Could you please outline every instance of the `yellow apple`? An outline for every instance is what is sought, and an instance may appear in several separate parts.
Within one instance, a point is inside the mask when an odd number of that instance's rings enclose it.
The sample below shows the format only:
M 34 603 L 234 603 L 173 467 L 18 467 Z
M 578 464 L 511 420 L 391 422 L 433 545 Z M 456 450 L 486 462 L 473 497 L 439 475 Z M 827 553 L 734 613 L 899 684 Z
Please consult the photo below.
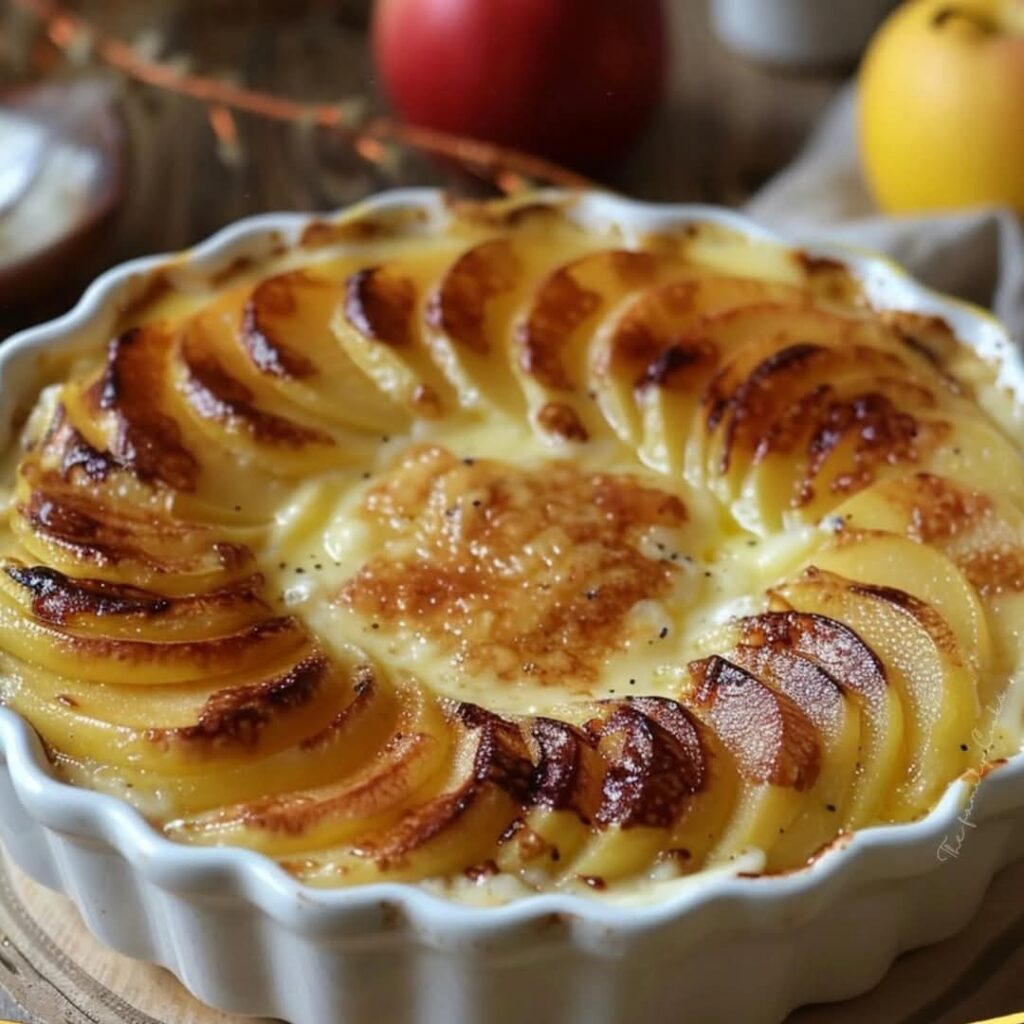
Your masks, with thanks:
M 952 208 L 1000 202 L 1024 212 L 1024 0 L 907 0 L 882 26 L 869 48 L 860 73 L 860 146 L 865 174 L 880 206 L 891 212 Z

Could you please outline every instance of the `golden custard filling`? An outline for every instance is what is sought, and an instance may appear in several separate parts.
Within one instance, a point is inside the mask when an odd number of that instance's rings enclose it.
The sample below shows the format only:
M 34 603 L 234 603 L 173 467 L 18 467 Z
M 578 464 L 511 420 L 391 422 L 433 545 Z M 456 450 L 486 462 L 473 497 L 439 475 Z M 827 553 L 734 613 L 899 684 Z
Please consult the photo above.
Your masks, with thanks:
M 640 894 L 710 868 L 775 872 L 799 867 L 855 828 L 922 817 L 956 777 L 974 778 L 1019 748 L 1024 578 L 1024 478 L 1017 410 L 986 365 L 937 317 L 875 309 L 843 266 L 703 224 L 646 236 L 576 223 L 571 201 L 454 205 L 438 220 L 402 211 L 314 224 L 299 243 L 257 264 L 240 263 L 202 286 L 167 267 L 106 337 L 53 370 L 7 460 L 0 571 L 0 699 L 36 727 L 60 776 L 126 798 L 172 840 L 255 848 L 314 886 L 412 879 L 467 899 L 494 900 L 551 889 Z

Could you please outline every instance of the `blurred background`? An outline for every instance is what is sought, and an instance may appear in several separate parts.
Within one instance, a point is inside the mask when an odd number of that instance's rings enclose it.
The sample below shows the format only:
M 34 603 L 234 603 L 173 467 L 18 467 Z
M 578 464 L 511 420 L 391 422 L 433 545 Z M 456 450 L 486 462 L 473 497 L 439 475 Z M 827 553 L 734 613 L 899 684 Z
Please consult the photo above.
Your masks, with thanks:
M 396 184 L 440 184 L 466 191 L 489 187 L 452 163 L 439 163 L 408 147 L 388 147 L 379 164 L 363 158 L 345 134 L 314 129 L 307 121 L 282 123 L 212 105 L 110 70 L 83 41 L 66 51 L 52 43 L 40 13 L 50 5 L 25 7 L 3 0 L 0 69 L 8 112 L 35 98 L 22 92 L 40 83 L 61 83 L 50 107 L 37 113 L 56 130 L 108 149 L 101 157 L 117 165 L 104 172 L 121 175 L 113 218 L 73 264 L 57 292 L 32 287 L 28 296 L 0 289 L 0 326 L 9 330 L 42 314 L 41 302 L 59 309 L 97 268 L 134 255 L 186 247 L 240 216 L 273 209 L 328 209 Z M 791 158 L 853 63 L 849 58 L 808 75 L 761 67 L 732 54 L 714 39 L 706 0 L 668 0 L 663 6 L 664 85 L 636 139 L 590 172 L 604 184 L 643 198 L 739 203 Z M 146 59 L 301 101 L 347 104 L 361 117 L 388 108 L 370 44 L 370 4 L 362 0 L 79 0 L 66 8 L 88 19 L 91 29 L 132 45 Z M 416 35 L 420 12 L 409 3 L 394 31 Z M 0 133 L 0 179 L 13 152 Z M 588 1 L 574 5 L 586 16 Z M 634 0 L 616 4 L 628 12 Z M 67 118 L 76 100 L 82 109 Z
M 272 209 L 325 210 L 397 184 L 435 184 L 470 194 L 519 190 L 535 184 L 589 181 L 644 199 L 744 204 L 795 158 L 827 110 L 838 124 L 801 190 L 759 196 L 752 209 L 772 221 L 826 220 L 992 203 L 1024 208 L 1024 0 L 914 0 L 872 44 L 858 135 L 847 84 L 894 0 L 379 0 L 45 0 L 0 0 L 0 336 L 66 307 L 97 270 L 134 255 L 186 247 L 241 216 Z M 470 139 L 516 147 L 554 162 L 539 164 Z M 975 153 L 981 169 L 948 164 Z

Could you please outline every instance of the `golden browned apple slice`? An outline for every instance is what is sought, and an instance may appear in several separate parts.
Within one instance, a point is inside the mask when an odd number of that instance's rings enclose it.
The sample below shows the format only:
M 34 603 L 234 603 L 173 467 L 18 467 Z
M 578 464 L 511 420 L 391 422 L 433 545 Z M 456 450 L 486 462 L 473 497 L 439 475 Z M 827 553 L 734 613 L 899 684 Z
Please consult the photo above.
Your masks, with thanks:
M 400 730 L 399 721 L 416 705 L 402 690 L 382 681 L 368 664 L 336 666 L 342 701 L 337 711 L 316 722 L 314 728 L 280 751 L 268 754 L 255 748 L 248 759 L 235 764 L 218 766 L 216 772 L 177 772 L 165 763 L 119 765 L 114 772 L 84 763 L 70 765 L 63 751 L 59 762 L 72 779 L 101 781 L 149 813 L 158 804 L 162 820 L 177 821 L 176 836 L 184 840 L 205 841 L 202 830 L 194 835 L 185 825 L 189 816 L 322 786 L 326 780 L 339 780 L 357 775 L 364 767 L 374 761 Z
M 508 344 L 514 312 L 523 299 L 532 278 L 528 272 L 527 254 L 537 247 L 521 239 L 495 238 L 480 243 L 461 253 L 447 269 L 430 298 L 425 309 L 426 340 L 435 362 L 459 397 L 460 404 L 471 408 L 516 415 L 522 415 L 523 396 L 509 362 Z
M 157 591 L 171 596 L 212 590 L 253 574 L 255 565 L 250 548 L 229 538 L 231 534 L 199 523 L 186 522 L 149 507 L 120 500 L 115 487 L 106 488 L 102 483 L 84 486 L 51 473 L 39 474 L 30 463 L 23 465 L 10 520 L 13 534 L 30 558 L 69 576 L 84 576 Z
M 793 608 L 834 618 L 851 627 L 878 655 L 903 699 L 907 765 L 905 774 L 885 809 L 885 815 L 894 819 L 907 819 L 931 806 L 946 785 L 969 766 L 970 736 L 979 714 L 975 675 L 961 650 L 954 631 L 936 608 L 902 590 L 852 581 L 812 567 L 797 580 L 778 588 L 778 595 Z
M 239 673 L 182 684 L 152 685 L 112 684 L 54 675 L 35 665 L 10 659 L 10 705 L 24 715 L 55 749 L 75 759 L 152 771 L 161 775 L 200 774 L 219 768 L 240 765 L 278 753 L 327 726 L 351 698 L 347 675 L 309 643 L 290 655 L 267 659 L 261 672 L 248 665 Z
M 380 832 L 373 832 L 340 847 L 310 852 L 284 860 L 284 866 L 310 885 L 329 885 L 449 876 L 457 872 L 493 869 L 500 838 L 521 815 L 530 795 L 534 768 L 527 745 L 518 725 L 473 705 L 459 704 L 450 708 L 451 726 L 457 733 L 450 771 L 437 795 L 406 810 L 394 825 Z
M 0 599 L 0 644 L 11 654 L 55 673 L 106 683 L 141 683 L 154 686 L 225 674 L 234 671 L 251 671 L 298 648 L 306 639 L 305 631 L 295 619 L 288 617 L 266 617 L 243 625 L 231 632 L 199 639 L 157 639 L 119 638 L 102 635 L 75 632 Z
M 573 724 L 542 716 L 531 719 L 523 725 L 535 767 L 529 807 L 501 839 L 495 860 L 500 870 L 519 873 L 530 883 L 548 881 L 562 874 L 591 837 L 597 813 L 601 803 L 605 764 L 597 750 L 597 741 L 591 733 Z
M 633 292 L 650 287 L 681 266 L 675 259 L 658 254 L 620 249 L 590 253 L 559 266 L 540 281 L 518 325 L 514 341 L 514 367 L 527 402 L 531 420 L 544 436 L 556 441 L 582 441 L 605 430 L 605 420 L 590 387 L 589 346 L 594 331 L 604 316 Z
M 219 589 L 200 594 L 176 597 L 102 580 L 69 577 L 47 566 L 30 565 L 13 558 L 0 559 L 0 603 L 13 607 L 24 617 L 76 636 L 121 641 L 173 642 L 182 640 L 195 642 L 231 634 L 272 617 L 271 609 L 259 596 L 263 578 L 256 575 Z
M 814 724 L 790 698 L 766 685 L 744 669 L 723 658 L 714 656 L 689 665 L 694 688 L 690 698 L 692 705 L 735 760 L 743 784 L 739 800 L 719 840 L 710 851 L 709 862 L 724 862 L 754 849 L 769 853 L 806 806 L 807 795 L 816 785 L 821 768 L 821 742 Z
M 670 446 L 688 432 L 691 408 L 724 355 L 702 329 L 705 320 L 717 321 L 721 315 L 747 309 L 770 310 L 791 309 L 797 320 L 803 310 L 813 311 L 811 294 L 797 287 L 779 282 L 712 273 L 695 265 L 668 282 L 650 289 L 618 309 L 594 337 L 592 385 L 608 420 L 628 444 L 644 440 L 644 460 L 658 468 L 682 464 L 681 453 Z
M 740 644 L 728 650 L 728 660 L 791 700 L 816 728 L 821 744 L 821 768 L 817 780 L 808 793 L 801 812 L 773 846 L 768 859 L 769 867 L 783 867 L 798 863 L 833 837 L 841 828 L 849 827 L 848 815 L 857 780 L 861 738 L 860 708 L 852 696 L 845 695 L 839 683 L 819 665 L 800 656 L 783 644 Z M 747 635 L 758 636 L 755 626 Z
M 726 362 L 710 384 L 705 395 L 705 420 L 709 477 L 719 485 L 723 482 L 734 492 L 748 465 L 775 426 L 779 415 L 825 385 L 835 388 L 837 379 L 855 374 L 877 381 L 886 377 L 912 381 L 905 365 L 893 354 L 855 341 L 789 341 L 789 335 L 779 335 L 747 343 Z M 780 436 L 776 444 L 785 443 Z
M 325 429 L 323 423 L 278 400 L 268 399 L 267 387 L 259 397 L 253 387 L 242 379 L 225 355 L 232 338 L 230 323 L 219 322 L 215 311 L 207 311 L 183 327 L 177 337 L 168 370 L 184 413 L 191 418 L 193 428 L 210 443 L 271 475 L 287 477 L 310 474 L 341 466 L 365 464 L 375 450 L 376 437 L 351 431 L 340 437 Z
M 239 318 L 237 340 L 257 373 L 297 407 L 307 409 L 326 420 L 378 435 L 398 430 L 408 423 L 408 412 L 376 387 L 338 343 L 330 322 L 344 296 L 343 283 L 310 269 L 286 272 L 264 280 L 251 290 Z
M 603 882 L 635 874 L 651 866 L 663 850 L 687 848 L 691 861 L 697 864 L 730 810 L 730 791 L 724 783 L 719 791 L 711 792 L 711 758 L 705 727 L 678 702 L 664 698 L 649 697 L 611 703 L 586 725 L 604 765 L 600 801 L 593 816 L 594 829 L 587 843 L 564 869 L 566 875 Z
M 331 328 L 341 348 L 383 394 L 418 418 L 435 419 L 458 408 L 461 400 L 436 364 L 426 336 L 425 309 L 439 273 L 438 259 L 442 268 L 446 257 L 444 252 L 417 259 L 410 258 L 358 269 L 347 277 L 342 298 L 331 321 Z
M 90 455 L 76 462 L 75 475 L 78 479 L 91 467 L 96 484 L 110 480 L 110 488 L 118 488 L 127 476 L 159 492 L 155 499 L 161 502 L 180 500 L 192 511 L 201 512 L 200 521 L 260 520 L 271 515 L 281 497 L 274 477 L 257 471 L 249 459 L 239 459 L 233 449 L 212 442 L 200 419 L 189 412 L 182 393 L 175 387 L 174 356 L 176 337 L 157 323 L 128 331 L 109 342 L 105 365 L 98 375 L 63 390 L 62 402 L 69 424 L 101 458 Z M 104 458 L 116 471 L 99 480 Z M 121 495 L 127 500 L 138 490 Z
M 809 390 L 781 410 L 760 437 L 749 462 L 749 470 L 738 487 L 725 487 L 725 499 L 739 493 L 732 506 L 748 529 L 775 531 L 791 521 L 809 523 L 817 522 L 845 498 L 880 477 L 923 464 L 952 435 L 950 415 L 941 392 L 918 383 L 913 377 L 856 373 L 834 375 L 826 382 L 810 382 Z
M 989 492 L 984 492 L 935 474 L 921 473 L 882 481 L 854 496 L 836 510 L 836 517 L 852 530 L 883 530 L 901 534 L 941 552 L 955 564 L 981 601 L 992 633 L 994 661 L 989 670 L 979 676 L 979 696 L 983 707 L 993 709 L 1001 702 L 1000 693 L 1009 674 L 1020 655 L 1021 639 L 1019 624 L 1024 608 L 1024 516 L 1011 499 Z
M 693 431 L 686 449 L 686 477 L 696 484 L 717 477 L 722 472 L 722 455 L 715 462 L 712 451 L 712 439 L 734 406 L 734 395 L 753 374 L 754 384 L 766 376 L 771 379 L 780 371 L 802 368 L 821 349 L 856 343 L 865 329 L 860 321 L 836 315 L 808 305 L 796 307 L 779 303 L 766 303 L 761 305 L 740 307 L 706 318 L 701 327 L 701 334 L 719 355 L 720 368 L 701 395 L 700 429 Z M 741 390 L 741 399 L 747 394 Z
M 766 612 L 740 620 L 737 626 L 744 646 L 789 654 L 822 669 L 859 708 L 857 763 L 843 821 L 848 828 L 858 828 L 876 820 L 898 779 L 905 771 L 903 710 L 898 691 L 889 683 L 883 663 L 859 635 L 842 623 L 822 615 L 787 610 Z
M 435 698 L 421 687 L 405 687 L 397 694 L 400 710 L 389 738 L 361 764 L 348 757 L 338 758 L 336 764 L 320 765 L 323 775 L 273 795 L 254 790 L 253 799 L 175 821 L 164 830 L 172 837 L 199 844 L 236 844 L 282 856 L 344 843 L 360 835 L 385 830 L 413 801 L 423 802 L 436 796 L 436 787 L 445 776 L 445 766 L 451 751 L 452 732 Z

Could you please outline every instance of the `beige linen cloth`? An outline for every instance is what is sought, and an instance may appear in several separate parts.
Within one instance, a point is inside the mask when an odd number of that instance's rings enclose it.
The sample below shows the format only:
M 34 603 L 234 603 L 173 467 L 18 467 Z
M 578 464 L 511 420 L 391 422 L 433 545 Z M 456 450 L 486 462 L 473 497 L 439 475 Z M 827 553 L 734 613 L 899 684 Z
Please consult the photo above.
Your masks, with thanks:
M 747 212 L 759 222 L 811 242 L 816 238 L 845 242 L 887 253 L 927 285 L 992 309 L 1003 321 L 1018 344 L 1024 346 L 1024 230 L 1018 217 L 1008 210 L 984 209 L 930 216 L 886 217 L 878 213 L 859 172 L 855 133 L 855 94 L 849 88 L 837 99 L 797 161 L 766 185 L 747 206 Z M 876 989 L 847 1003 L 801 1009 L 788 1020 L 792 1024 L 962 1024 L 1024 1009 L 1024 861 L 1002 873 L 965 931 L 941 943 L 901 957 Z
M 926 285 L 988 307 L 1004 322 L 1019 345 L 1024 345 L 1024 229 L 1014 212 L 992 208 L 928 216 L 886 217 L 878 213 L 859 172 L 855 125 L 855 93 L 850 87 L 839 97 L 796 162 L 767 184 L 747 206 L 747 213 L 767 226 L 777 227 L 808 242 L 820 237 L 881 251 L 895 259 Z

